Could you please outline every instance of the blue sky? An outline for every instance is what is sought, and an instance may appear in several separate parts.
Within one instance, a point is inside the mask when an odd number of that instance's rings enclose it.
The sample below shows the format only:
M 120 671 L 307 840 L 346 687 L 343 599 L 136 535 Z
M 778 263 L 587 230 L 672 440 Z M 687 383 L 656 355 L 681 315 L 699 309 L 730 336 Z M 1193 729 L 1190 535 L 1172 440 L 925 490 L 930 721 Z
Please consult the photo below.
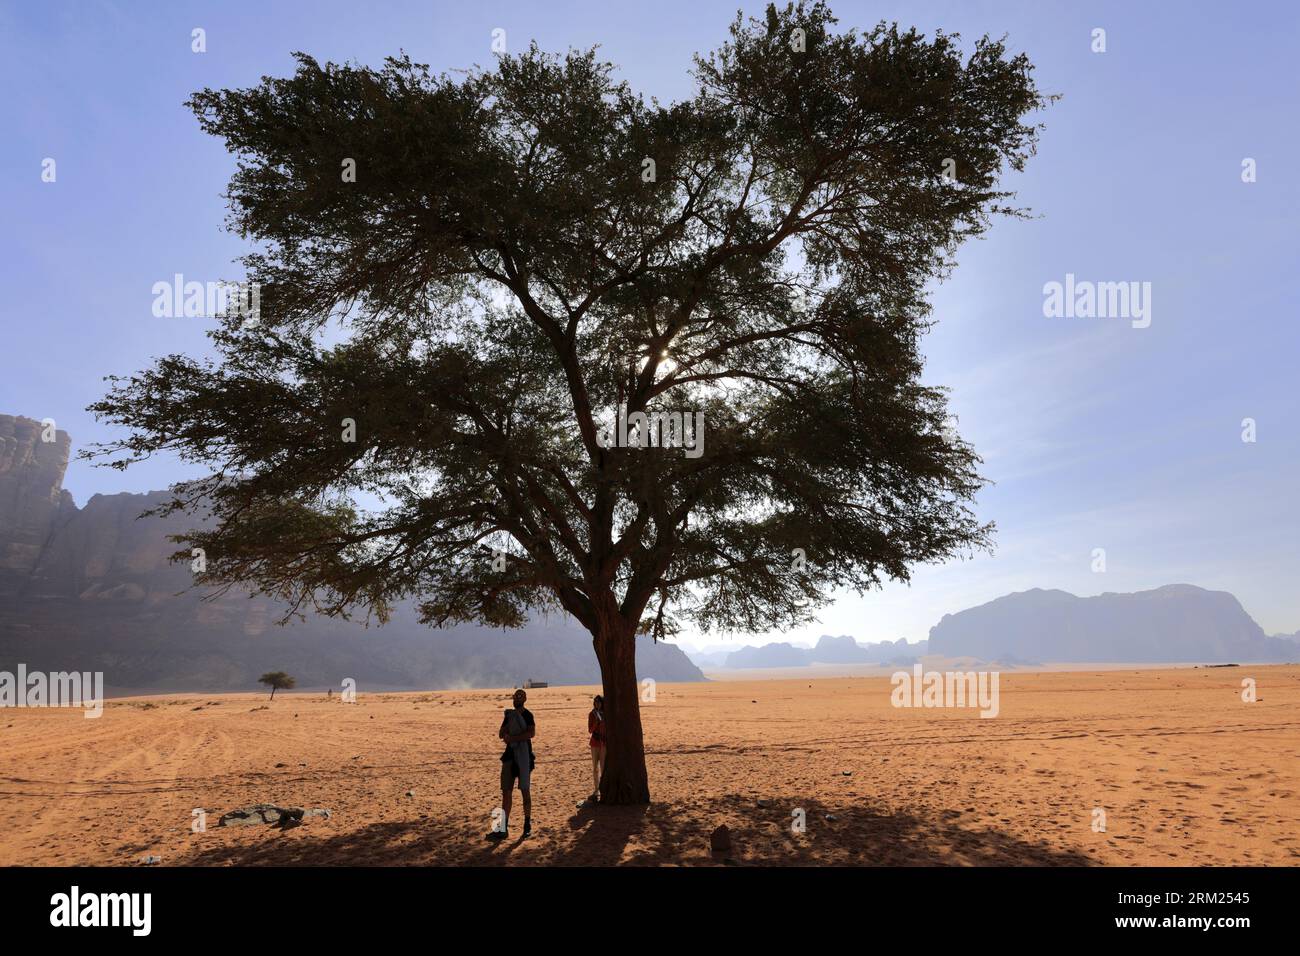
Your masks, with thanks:
M 917 570 L 910 585 L 842 599 L 801 632 L 745 637 L 748 643 L 846 632 L 860 640 L 921 639 L 943 614 L 1029 587 L 1062 588 L 1080 594 L 1136 590 L 1180 581 L 1233 592 L 1268 632 L 1300 629 L 1300 508 L 1295 491 L 1300 470 L 1297 301 L 1300 132 L 1295 48 L 1300 6 L 1277 2 L 1236 9 L 1218 4 L 837 2 L 842 27 L 894 20 L 929 31 L 1003 35 L 1036 63 L 1039 87 L 1064 97 L 1039 117 L 1047 126 L 1026 172 L 1007 181 L 1038 218 L 997 221 L 987 238 L 962 248 L 954 276 L 933 292 L 937 327 L 926 340 L 927 380 L 950 386 L 961 433 L 984 455 L 992 486 L 979 497 L 979 514 L 998 523 L 996 554 Z M 235 278 L 243 243 L 222 231 L 224 186 L 233 165 L 220 142 L 203 135 L 182 101 L 201 87 L 245 86 L 292 70 L 291 51 L 370 64 L 401 49 L 441 71 L 491 64 L 491 30 L 503 27 L 512 51 L 534 39 L 550 50 L 598 45 L 636 89 L 665 101 L 689 95 L 691 54 L 718 45 L 738 2 L 581 3 L 100 3 L 0 4 L 0 112 L 6 147 L 0 151 L 0 275 L 5 293 L 0 412 L 53 419 L 80 444 L 110 437 L 83 409 L 103 393 L 102 375 L 134 372 L 162 353 L 204 351 L 203 320 L 153 318 L 151 285 L 178 272 L 201 280 Z M 1140 330 L 1124 319 L 1044 317 L 1043 286 L 1069 273 L 1081 280 L 1151 282 L 1151 325 Z M 66 484 L 81 504 L 93 493 L 156 489 L 185 474 L 175 462 L 159 460 L 120 473 L 73 463 Z M 207 53 L 190 52 L 193 28 L 206 30 Z M 1093 28 L 1106 29 L 1106 53 L 1091 52 Z M 1242 418 L 1256 420 L 1257 442 L 1242 442 Z M 57 161 L 57 182 L 40 180 L 45 157 Z M 1257 163 L 1257 182 L 1240 181 L 1246 157 Z M 1106 572 L 1092 570 L 1097 547 L 1106 549 Z

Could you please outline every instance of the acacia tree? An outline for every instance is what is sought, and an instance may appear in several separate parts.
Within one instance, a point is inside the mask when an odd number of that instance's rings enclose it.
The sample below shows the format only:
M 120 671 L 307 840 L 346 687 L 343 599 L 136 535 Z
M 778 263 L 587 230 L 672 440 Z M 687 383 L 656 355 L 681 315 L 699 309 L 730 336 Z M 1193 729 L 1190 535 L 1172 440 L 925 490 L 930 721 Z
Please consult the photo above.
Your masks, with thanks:
M 264 673 L 258 680 L 259 683 L 263 683 L 271 688 L 271 695 L 270 699 L 273 700 L 275 691 L 279 689 L 292 689 L 296 684 L 296 680 L 285 672 L 281 671 Z
M 417 598 L 424 622 L 516 626 L 537 610 L 560 607 L 590 631 L 604 686 L 609 751 L 600 796 L 611 804 L 649 801 L 634 658 L 637 632 L 666 637 L 687 621 L 703 630 L 766 630 L 796 625 L 837 591 L 908 579 L 910 566 L 988 546 L 990 530 L 969 509 L 981 481 L 976 453 L 949 426 L 944 391 L 922 384 L 918 339 L 930 323 L 925 286 L 948 271 L 956 246 L 1009 208 L 996 180 L 1032 153 L 1037 129 L 1024 118 L 1042 105 L 1027 61 L 986 36 L 965 56 L 953 38 L 880 25 L 866 33 L 838 32 L 826 6 L 798 4 L 735 23 L 720 49 L 696 60 L 694 97 L 668 106 L 642 100 L 592 51 L 553 56 L 534 48 L 453 80 L 402 56 L 376 69 L 297 58 L 296 73 L 243 90 L 203 90 L 189 102 L 203 129 L 224 139 L 239 163 L 229 185 L 229 226 L 257 245 L 243 264 L 262 292 L 259 324 L 228 315 L 211 331 L 216 360 L 172 355 L 113 386 L 92 411 L 129 429 L 129 437 L 91 451 L 117 468 L 166 449 L 208 467 L 209 477 L 177 486 L 165 511 L 204 512 L 208 524 L 178 540 L 207 549 L 210 583 L 241 584 L 330 616 L 362 608 L 384 620 L 395 602 Z M 607 440 L 615 415 L 702 414 L 703 451 Z

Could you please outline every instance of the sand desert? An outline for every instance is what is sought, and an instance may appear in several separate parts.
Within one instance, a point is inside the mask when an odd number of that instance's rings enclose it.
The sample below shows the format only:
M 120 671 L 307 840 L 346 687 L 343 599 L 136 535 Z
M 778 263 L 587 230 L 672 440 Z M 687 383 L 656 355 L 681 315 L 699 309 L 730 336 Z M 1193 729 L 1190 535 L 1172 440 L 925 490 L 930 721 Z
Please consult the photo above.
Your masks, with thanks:
M 136 865 L 151 855 L 163 866 L 332 865 L 1297 865 L 1300 857 L 1300 666 L 1254 666 L 1002 673 L 1000 715 L 985 720 L 975 710 L 894 708 L 888 676 L 663 683 L 643 711 L 653 805 L 647 808 L 577 806 L 591 787 L 585 720 L 592 687 L 534 689 L 527 704 L 537 718 L 533 835 L 492 844 L 484 839 L 499 799 L 497 726 L 509 689 L 366 695 L 349 705 L 320 691 L 282 694 L 179 695 L 112 699 L 97 720 L 68 709 L 9 709 L 0 714 L 0 865 Z M 258 803 L 328 808 L 332 814 L 291 829 L 215 826 L 221 813 Z M 733 833 L 730 853 L 711 853 L 708 834 L 722 823 Z M 1258 700 L 1242 701 L 1242 679 L 1256 680 Z M 206 829 L 194 832 L 194 809 L 205 811 Z

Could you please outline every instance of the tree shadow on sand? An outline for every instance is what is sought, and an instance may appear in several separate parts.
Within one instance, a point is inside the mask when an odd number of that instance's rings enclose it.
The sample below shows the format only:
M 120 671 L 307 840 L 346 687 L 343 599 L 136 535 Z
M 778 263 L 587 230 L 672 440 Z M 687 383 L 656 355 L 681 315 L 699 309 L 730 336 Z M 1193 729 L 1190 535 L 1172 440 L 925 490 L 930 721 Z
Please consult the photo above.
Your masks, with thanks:
M 1087 866 L 1098 862 L 1083 852 L 1033 841 L 975 823 L 907 813 L 892 813 L 869 806 L 829 807 L 815 800 L 772 800 L 762 807 L 749 797 L 725 796 L 643 807 L 598 807 L 578 809 L 562 826 L 541 827 L 525 840 L 516 831 L 498 845 L 490 843 L 463 821 L 430 820 L 379 822 L 346 832 L 316 835 L 302 829 L 288 842 L 275 830 L 265 830 L 265 839 L 252 844 L 208 847 L 176 861 L 181 865 L 208 866 L 341 865 L 346 866 L 653 865 L 868 866 Z M 731 850 L 717 853 L 710 852 L 710 832 L 721 823 L 730 828 Z M 797 833 L 795 811 L 801 811 L 806 830 Z

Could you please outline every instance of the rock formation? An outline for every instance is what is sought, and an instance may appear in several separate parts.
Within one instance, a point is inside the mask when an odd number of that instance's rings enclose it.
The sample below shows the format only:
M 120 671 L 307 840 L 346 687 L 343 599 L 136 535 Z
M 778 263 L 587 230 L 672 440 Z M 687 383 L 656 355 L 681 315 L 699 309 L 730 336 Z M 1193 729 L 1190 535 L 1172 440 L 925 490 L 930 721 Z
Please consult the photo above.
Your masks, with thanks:
M 75 510 L 71 496 L 62 489 L 62 480 L 69 459 L 71 440 L 68 434 L 31 419 L 0 414 L 0 595 L 19 586 L 39 562 L 43 549 L 53 534 Z
M 930 632 L 930 653 L 956 657 L 967 656 L 989 661 L 1024 659 L 1051 662 L 1185 662 L 1288 661 L 1300 658 L 1294 645 L 1266 636 L 1233 595 L 1179 583 L 1137 593 L 1107 593 L 1085 599 L 1064 591 L 1036 589 L 1007 595 L 980 606 L 945 616 Z

